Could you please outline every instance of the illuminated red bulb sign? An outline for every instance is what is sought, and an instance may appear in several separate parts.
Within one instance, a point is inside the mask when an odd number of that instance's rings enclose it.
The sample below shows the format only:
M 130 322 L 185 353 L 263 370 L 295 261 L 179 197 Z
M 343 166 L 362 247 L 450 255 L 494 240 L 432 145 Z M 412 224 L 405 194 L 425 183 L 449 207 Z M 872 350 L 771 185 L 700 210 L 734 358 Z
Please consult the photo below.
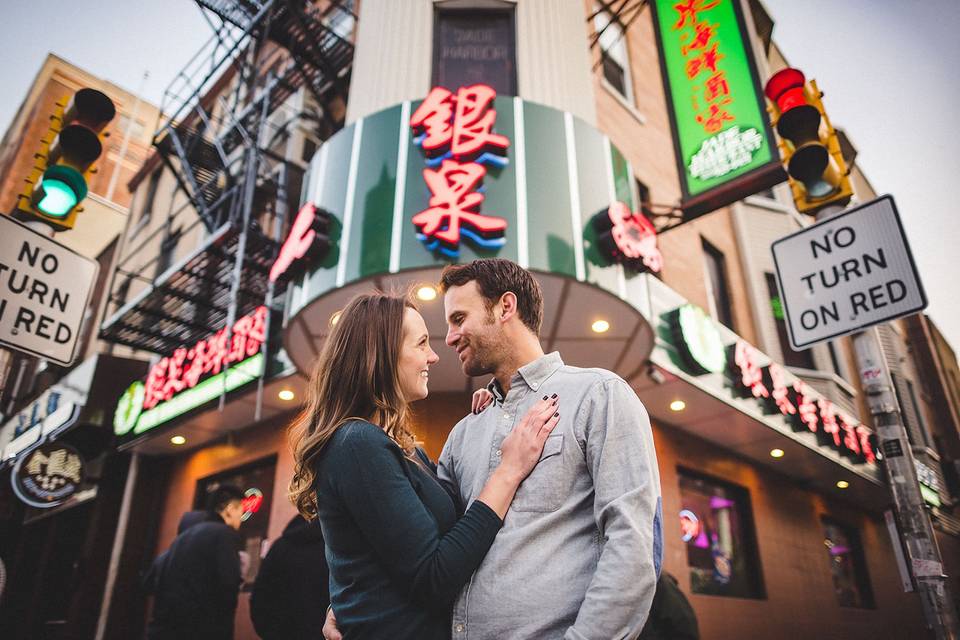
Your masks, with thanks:
M 242 514 L 241 521 L 245 521 L 258 512 L 262 506 L 264 500 L 264 496 L 261 490 L 257 488 L 249 488 L 244 493 L 244 497 L 241 501 Z
M 331 244 L 328 234 L 332 217 L 327 211 L 317 208 L 313 203 L 307 202 L 299 211 L 269 273 L 269 282 L 275 282 L 285 275 L 294 263 L 321 260 L 330 248 Z
M 616 201 L 609 208 L 594 215 L 591 223 L 597 235 L 598 250 L 610 261 L 620 263 L 635 272 L 649 270 L 656 273 L 660 272 L 663 264 L 663 259 L 657 245 L 657 233 L 652 223 L 639 212 L 631 212 L 628 206 L 622 202 Z
M 505 219 L 482 214 L 479 209 L 485 197 L 480 189 L 487 170 L 486 165 L 504 166 L 509 162 L 505 156 L 509 141 L 506 137 L 493 132 L 497 112 L 492 107 L 496 94 L 495 90 L 485 84 L 459 88 L 456 94 L 443 87 L 435 87 L 412 115 L 409 123 L 414 135 L 414 142 L 423 150 L 427 167 L 422 174 L 431 193 L 429 207 L 413 216 L 412 221 L 417 231 L 417 236 L 428 249 L 452 258 L 458 258 L 461 237 L 468 238 L 475 247 L 488 250 L 500 248 L 505 244 L 504 233 L 508 224 Z

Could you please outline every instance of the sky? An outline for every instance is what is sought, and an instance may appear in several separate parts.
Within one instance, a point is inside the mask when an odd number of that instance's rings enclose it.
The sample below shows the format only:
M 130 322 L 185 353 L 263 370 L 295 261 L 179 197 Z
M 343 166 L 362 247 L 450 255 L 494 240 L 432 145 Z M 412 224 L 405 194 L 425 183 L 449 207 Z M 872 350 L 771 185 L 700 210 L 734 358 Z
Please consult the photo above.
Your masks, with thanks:
M 823 104 L 834 125 L 843 128 L 858 151 L 857 162 L 878 194 L 891 194 L 896 202 L 929 302 L 928 313 L 960 356 L 960 222 L 951 189 L 960 185 L 960 127 L 951 108 L 960 105 L 960 37 L 960 3 L 956 0 L 925 0 L 919 3 L 891 0 L 762 0 L 775 22 L 773 36 L 790 64 L 814 79 L 824 93 Z
M 774 37 L 792 65 L 816 79 L 824 94 L 824 104 L 835 125 L 844 128 L 859 152 L 857 161 L 878 193 L 894 195 L 930 302 L 928 312 L 956 350 L 960 353 L 960 251 L 960 226 L 950 189 L 960 181 L 960 129 L 949 110 L 960 103 L 960 37 L 960 3 L 956 0 L 925 0 L 921 2 L 886 0 L 762 0 L 775 20 Z M 0 66 L 0 125 L 5 131 L 49 51 L 130 91 L 140 91 L 146 100 L 160 105 L 165 88 L 212 33 L 195 3 L 188 0 L 107 0 L 79 5 L 65 0 L 39 0 L 15 2 L 8 0 L 2 10 L 7 29 L 4 38 L 4 64 Z

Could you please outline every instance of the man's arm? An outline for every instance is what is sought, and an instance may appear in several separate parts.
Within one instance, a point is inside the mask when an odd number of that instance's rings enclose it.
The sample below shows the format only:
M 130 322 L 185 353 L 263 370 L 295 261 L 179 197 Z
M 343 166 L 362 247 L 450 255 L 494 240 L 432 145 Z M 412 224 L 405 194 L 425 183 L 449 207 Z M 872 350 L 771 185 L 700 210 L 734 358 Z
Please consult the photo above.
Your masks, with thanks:
M 659 475 L 648 413 L 634 392 L 622 379 L 602 380 L 595 385 L 578 411 L 576 429 L 584 435 L 586 461 L 594 482 L 594 515 L 603 545 L 596 572 L 590 584 L 574 625 L 568 629 L 564 637 L 568 640 L 605 640 L 636 637 L 642 629 L 651 605 L 662 560 L 662 519 Z

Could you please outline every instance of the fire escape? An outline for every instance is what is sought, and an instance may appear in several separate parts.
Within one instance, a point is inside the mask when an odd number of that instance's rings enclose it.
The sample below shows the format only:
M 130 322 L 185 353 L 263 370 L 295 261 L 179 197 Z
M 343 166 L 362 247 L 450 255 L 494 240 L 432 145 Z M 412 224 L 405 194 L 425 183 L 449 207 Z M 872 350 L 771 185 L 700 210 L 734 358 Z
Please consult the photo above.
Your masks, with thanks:
M 171 213 L 164 226 L 148 236 L 127 241 L 136 245 L 119 263 L 111 290 L 111 312 L 101 327 L 101 337 L 114 343 L 166 355 L 178 347 L 190 345 L 248 313 L 282 294 L 279 282 L 275 292 L 267 276 L 280 244 L 289 196 L 290 173 L 303 169 L 276 149 L 275 140 L 295 122 L 308 122 L 317 139 L 324 140 L 342 127 L 353 56 L 351 33 L 356 18 L 350 0 L 195 0 L 214 34 L 167 88 L 161 109 L 166 118 L 153 138 L 158 156 L 174 176 L 189 205 Z M 143 257 L 156 247 L 163 232 L 162 246 L 185 237 L 203 237 L 197 248 L 171 265 L 163 262 L 163 251 L 144 267 Z M 311 94 L 313 105 L 289 116 L 291 99 L 302 87 Z M 132 279 L 147 286 L 128 299 L 125 291 Z M 155 276 L 145 275 L 152 265 Z

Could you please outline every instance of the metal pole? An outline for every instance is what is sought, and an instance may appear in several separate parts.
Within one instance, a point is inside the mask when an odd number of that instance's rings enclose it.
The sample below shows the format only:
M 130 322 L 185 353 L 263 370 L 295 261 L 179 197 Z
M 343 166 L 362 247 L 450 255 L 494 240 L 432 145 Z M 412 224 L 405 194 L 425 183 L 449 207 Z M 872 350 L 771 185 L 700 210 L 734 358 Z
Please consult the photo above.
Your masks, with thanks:
M 877 327 L 873 327 L 852 336 L 860 379 L 875 426 L 888 481 L 900 524 L 900 535 L 921 600 L 927 624 L 938 640 L 956 640 L 959 632 L 957 614 L 943 567 L 933 528 L 920 491 L 914 459 L 893 386 L 887 361 L 881 348 Z M 816 213 L 818 222 L 829 218 L 843 211 L 842 206 L 829 206 Z
M 120 564 L 123 547 L 125 543 L 127 529 L 129 524 L 135 486 L 138 480 L 139 470 L 140 454 L 133 453 L 130 460 L 116 531 L 111 552 L 110 562 L 107 575 L 95 637 L 96 640 L 103 640 L 109 617 L 113 593 L 115 587 Z

